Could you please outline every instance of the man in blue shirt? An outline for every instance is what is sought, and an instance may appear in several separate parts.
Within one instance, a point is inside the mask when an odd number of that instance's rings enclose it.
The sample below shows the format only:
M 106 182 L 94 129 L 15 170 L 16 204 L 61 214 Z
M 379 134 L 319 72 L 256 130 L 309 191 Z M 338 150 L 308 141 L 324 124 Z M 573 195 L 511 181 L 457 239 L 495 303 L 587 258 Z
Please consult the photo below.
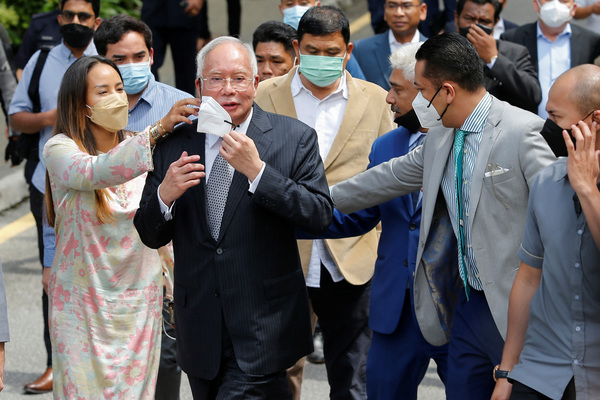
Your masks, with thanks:
M 123 78 L 124 87 L 129 101 L 129 119 L 126 129 L 133 131 L 141 131 L 168 113 L 175 102 L 182 99 L 194 97 L 192 95 L 155 80 L 150 68 L 153 62 L 152 34 L 149 28 L 144 22 L 127 15 L 117 15 L 103 22 L 94 36 L 94 42 L 99 54 L 110 59 L 118 65 Z M 177 363 L 175 334 L 174 329 L 169 323 L 170 319 L 168 312 L 163 311 L 164 329 L 161 341 L 161 357 L 155 395 L 155 400 L 179 399 L 181 371 Z M 166 297 L 172 299 L 172 291 L 173 261 L 172 246 L 168 245 L 159 249 L 163 266 L 163 273 L 165 277 Z
M 497 381 L 493 399 L 530 399 L 597 399 L 600 393 L 600 299 L 596 284 L 600 278 L 600 250 L 593 234 L 598 235 L 599 173 L 598 153 L 600 142 L 595 139 L 600 118 L 600 67 L 593 65 L 582 65 L 566 72 L 559 77 L 550 90 L 547 105 L 548 116 L 557 126 L 571 127 L 577 146 L 567 137 L 568 158 L 563 157 L 541 171 L 531 188 L 525 230 L 518 254 L 521 263 L 511 291 L 508 318 L 508 330 L 501 363 L 496 367 L 495 374 Z
M 32 134 L 40 132 L 39 147 L 39 161 L 34 172 L 30 186 L 30 207 L 36 221 L 40 259 L 43 266 L 50 267 L 52 258 L 44 254 L 43 235 L 43 218 L 42 214 L 46 172 L 41 155 L 44 145 L 51 135 L 56 118 L 57 97 L 62 77 L 69 66 L 83 55 L 96 55 L 96 50 L 92 40 L 93 33 L 101 22 L 99 16 L 100 0 L 61 0 L 59 4 L 60 14 L 58 18 L 64 38 L 62 43 L 50 50 L 39 80 L 40 112 L 34 112 L 34 105 L 28 94 L 28 90 L 37 61 L 41 51 L 37 51 L 31 58 L 25 67 L 9 109 L 11 127 L 25 134 Z M 44 291 L 43 300 L 45 342 L 48 355 L 46 371 L 41 377 L 26 385 L 24 389 L 27 393 L 40 393 L 52 391 L 52 369 L 50 340 L 48 330 L 48 299 Z M 50 264 L 44 261 L 50 258 Z

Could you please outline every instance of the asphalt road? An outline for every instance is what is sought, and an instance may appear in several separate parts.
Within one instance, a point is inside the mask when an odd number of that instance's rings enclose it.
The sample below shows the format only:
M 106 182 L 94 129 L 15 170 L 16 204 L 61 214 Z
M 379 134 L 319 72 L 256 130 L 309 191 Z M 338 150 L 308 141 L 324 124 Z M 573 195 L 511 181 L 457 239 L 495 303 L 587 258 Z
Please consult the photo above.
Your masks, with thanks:
M 25 398 L 52 399 L 51 394 L 37 395 L 22 395 L 22 386 L 40 375 L 45 369 L 45 352 L 42 341 L 41 286 L 41 269 L 38 259 L 35 232 L 31 218 L 27 218 L 29 207 L 26 201 L 0 212 L 0 257 L 3 269 L 8 301 L 11 342 L 6 345 L 6 363 L 5 380 L 6 386 L 0 397 L 6 399 L 21 399 Z M 243 0 L 242 40 L 251 41 L 252 32 L 257 25 L 268 19 L 281 19 L 274 0 Z M 302 400 L 318 400 L 328 398 L 328 387 L 324 365 L 307 364 L 303 388 Z M 21 193 L 26 191 L 25 184 L 22 178 L 22 166 L 12 169 L 4 163 L 0 163 L 0 180 L 10 177 L 14 179 L 9 187 L 0 187 L 0 198 L 15 196 L 22 197 Z M 419 399 L 439 400 L 444 398 L 443 386 L 435 373 L 435 365 L 432 364 L 419 389 Z M 210 0 L 209 14 L 211 31 L 214 37 L 226 34 L 226 2 Z M 529 2 L 510 0 L 504 14 L 506 18 L 521 24 L 535 20 L 536 16 Z M 366 1 L 356 0 L 354 5 L 345 9 L 351 21 L 364 20 L 359 18 L 366 12 Z M 363 28 L 354 30 L 351 37 L 353 41 L 372 35 L 370 27 L 367 23 Z M 160 73 L 167 83 L 173 84 L 172 64 L 168 60 Z M 187 379 L 183 378 L 180 399 L 187 400 L 192 398 Z M 6 141 L 3 134 L 0 137 L 0 149 L 5 149 Z M 0 132 L 4 131 L 4 120 L 0 117 Z

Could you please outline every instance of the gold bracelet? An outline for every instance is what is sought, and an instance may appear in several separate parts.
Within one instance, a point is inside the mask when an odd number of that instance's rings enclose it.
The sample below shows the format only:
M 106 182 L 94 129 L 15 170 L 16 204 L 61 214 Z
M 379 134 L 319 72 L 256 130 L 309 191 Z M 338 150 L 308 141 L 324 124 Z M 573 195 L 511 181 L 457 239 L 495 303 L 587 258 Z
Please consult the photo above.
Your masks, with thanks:
M 162 123 L 162 119 L 159 119 L 158 123 L 159 127 L 163 130 L 164 134 L 163 136 L 165 136 L 171 133 L 172 133 L 172 131 L 168 131 L 163 127 Z
M 163 136 L 159 135 L 157 125 L 156 123 L 155 123 L 151 125 L 149 129 L 149 132 L 152 138 L 153 138 L 155 142 L 159 142 L 162 138 L 162 137 Z

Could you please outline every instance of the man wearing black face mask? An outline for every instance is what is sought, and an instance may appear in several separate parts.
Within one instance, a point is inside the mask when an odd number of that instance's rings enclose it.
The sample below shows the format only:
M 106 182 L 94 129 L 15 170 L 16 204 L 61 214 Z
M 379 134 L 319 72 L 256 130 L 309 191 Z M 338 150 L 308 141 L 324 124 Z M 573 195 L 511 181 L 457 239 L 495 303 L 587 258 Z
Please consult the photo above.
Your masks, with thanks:
M 43 226 L 42 208 L 45 190 L 46 167 L 41 160 L 41 151 L 51 135 L 56 118 L 57 97 L 62 77 L 69 66 L 77 59 L 84 55 L 97 55 L 96 49 L 92 41 L 93 34 L 101 21 L 99 17 L 100 0 L 61 0 L 59 4 L 60 13 L 58 19 L 64 41 L 50 51 L 39 75 L 39 110 L 34 110 L 34 102 L 29 96 L 28 91 L 39 58 L 43 51 L 37 51 L 30 59 L 25 67 L 9 109 L 11 126 L 24 134 L 32 134 L 40 132 L 39 147 L 39 161 L 33 174 L 30 186 L 30 207 L 36 221 L 40 261 L 44 267 L 50 267 L 54 256 L 53 240 L 54 230 Z M 44 339 L 48 355 L 47 368 L 43 375 L 34 381 L 25 385 L 24 389 L 26 393 L 44 393 L 52 390 L 52 369 L 50 340 L 48 332 L 48 300 L 45 291 L 43 297 L 44 325 Z M 44 252 L 44 243 L 47 247 Z
M 571 126 L 581 120 L 591 127 L 593 121 L 600 123 L 600 96 L 597 90 L 597 86 L 587 81 L 590 69 L 597 72 L 589 63 L 571 69 L 559 76 L 549 91 L 546 107 L 548 117 L 540 133 L 546 140 L 557 157 L 567 157 L 567 149 L 561 131 L 566 130 L 571 134 Z
M 527 48 L 518 44 L 502 40 L 495 40 L 492 35 L 493 28 L 499 18 L 501 7 L 497 0 L 459 0 L 457 4 L 455 21 L 459 33 L 470 41 L 475 47 L 482 61 L 484 73 L 485 87 L 490 94 L 513 105 L 536 113 L 538 104 L 541 100 L 541 90 L 536 71 Z

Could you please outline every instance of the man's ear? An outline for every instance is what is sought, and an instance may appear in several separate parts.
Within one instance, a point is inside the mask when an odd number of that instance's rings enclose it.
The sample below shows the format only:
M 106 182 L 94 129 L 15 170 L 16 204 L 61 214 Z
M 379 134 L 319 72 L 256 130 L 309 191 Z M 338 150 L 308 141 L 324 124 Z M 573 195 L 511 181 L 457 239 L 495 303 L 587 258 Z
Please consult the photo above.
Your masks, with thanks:
M 300 60 L 299 45 L 299 43 L 297 39 L 294 39 L 292 43 L 293 46 L 296 54 L 297 63 L 299 64 Z
M 153 57 L 154 53 L 153 48 L 150 48 L 149 57 L 149 63 L 151 67 L 153 64 Z
M 595 110 L 592 115 L 592 121 L 595 121 L 600 127 L 600 110 Z
M 196 78 L 195 83 L 195 84 L 199 97 L 202 97 L 201 90 L 201 83 L 200 78 Z
M 456 96 L 456 91 L 455 86 L 448 82 L 447 82 L 443 84 L 443 90 L 446 90 L 446 103 L 449 104 L 453 101 Z

